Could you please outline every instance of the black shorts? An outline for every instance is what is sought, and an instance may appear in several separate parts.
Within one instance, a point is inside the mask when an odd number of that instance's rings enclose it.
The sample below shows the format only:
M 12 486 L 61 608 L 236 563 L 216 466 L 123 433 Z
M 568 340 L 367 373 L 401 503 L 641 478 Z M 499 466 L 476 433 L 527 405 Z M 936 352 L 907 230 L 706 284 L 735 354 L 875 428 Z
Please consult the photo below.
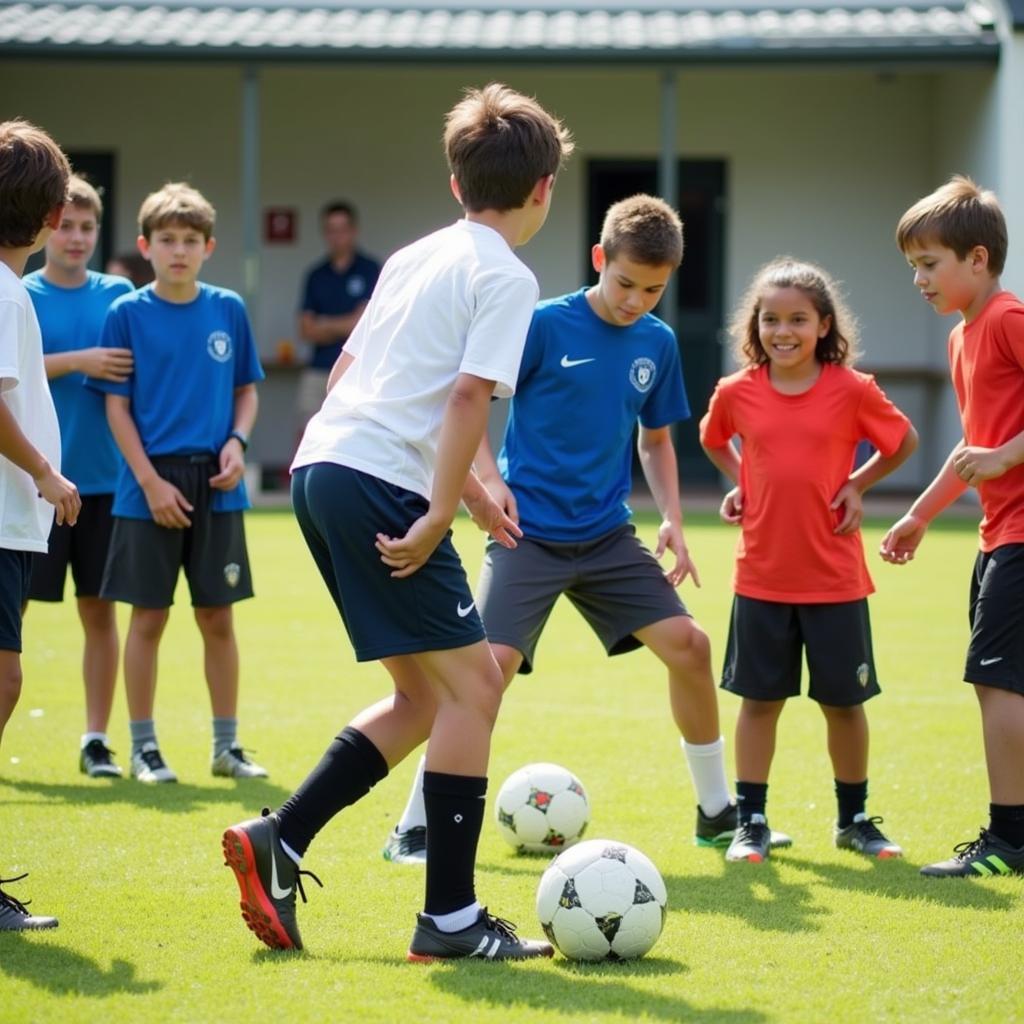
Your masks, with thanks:
M 212 456 L 159 457 L 151 459 L 160 476 L 177 486 L 192 506 L 191 525 L 183 529 L 164 528 L 151 520 L 115 517 L 111 541 L 100 594 L 103 599 L 125 602 L 137 607 L 160 609 L 171 607 L 180 569 L 184 568 L 193 607 L 223 607 L 254 595 L 241 511 L 212 512 L 213 493 L 207 480 L 219 471 L 217 460 Z
M 81 509 L 75 526 L 53 523 L 49 537 L 47 554 L 34 553 L 33 560 L 30 601 L 62 602 L 67 572 L 70 567 L 75 586 L 75 597 L 99 597 L 113 526 L 112 510 L 113 494 L 83 495 Z
M 802 656 L 805 652 L 809 671 L 808 697 L 823 705 L 842 707 L 859 705 L 880 692 L 874 664 L 867 599 L 829 604 L 792 604 L 767 601 L 736 595 L 733 602 L 721 688 L 753 700 L 777 701 L 800 695 Z
M 422 496 L 351 468 L 329 463 L 318 463 L 300 468 L 293 474 L 291 491 L 294 510 L 306 543 L 341 616 L 359 662 L 392 656 L 467 646 L 485 640 L 483 627 L 462 565 L 448 532 L 426 563 L 410 577 L 395 579 L 374 546 L 377 532 L 400 538 L 430 507 Z
M 989 553 L 979 552 L 971 578 L 969 615 L 972 632 L 967 654 L 964 678 L 966 682 L 1007 690 L 1024 695 L 1024 543 L 1002 545 Z
M 689 614 L 654 555 L 638 540 L 634 526 L 626 524 L 597 539 L 579 543 L 558 543 L 521 538 L 516 549 L 507 549 L 493 541 L 488 543 L 478 590 L 481 613 L 489 641 L 517 649 L 523 656 L 521 674 L 532 672 L 536 646 L 557 598 L 564 593 L 601 641 L 609 656 L 626 653 L 642 646 L 634 632 L 668 618 Z
M 23 608 L 29 597 L 33 553 L 24 551 L 0 548 L 0 650 L 22 652 L 22 628 Z

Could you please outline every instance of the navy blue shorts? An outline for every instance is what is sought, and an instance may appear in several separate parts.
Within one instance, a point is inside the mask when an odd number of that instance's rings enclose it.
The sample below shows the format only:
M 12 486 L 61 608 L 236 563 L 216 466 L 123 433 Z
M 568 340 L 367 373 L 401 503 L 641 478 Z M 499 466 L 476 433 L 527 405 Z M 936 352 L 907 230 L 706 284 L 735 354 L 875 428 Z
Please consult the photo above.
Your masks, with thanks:
M 1024 544 L 1015 543 L 1001 546 L 990 552 L 979 552 L 972 575 L 970 593 L 970 621 L 972 633 L 966 659 L 965 682 L 1003 689 L 1024 695 Z
M 422 496 L 351 468 L 330 463 L 319 463 L 298 469 L 292 477 L 292 503 L 306 543 L 340 613 L 359 662 L 392 656 L 467 646 L 485 639 L 484 629 L 462 565 L 448 532 L 428 561 L 411 576 L 396 580 L 374 546 L 377 532 L 400 538 L 430 507 Z
M 32 552 L 0 548 L 0 650 L 22 652 L 22 627 L 23 609 L 29 596 L 32 562 Z

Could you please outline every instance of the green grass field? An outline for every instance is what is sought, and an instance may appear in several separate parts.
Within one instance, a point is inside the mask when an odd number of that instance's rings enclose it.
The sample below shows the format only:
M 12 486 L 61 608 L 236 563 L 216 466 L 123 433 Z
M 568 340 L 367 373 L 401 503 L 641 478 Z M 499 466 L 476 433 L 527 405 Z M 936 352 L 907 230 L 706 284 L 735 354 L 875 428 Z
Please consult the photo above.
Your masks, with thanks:
M 340 625 L 288 513 L 261 513 L 247 520 L 258 597 L 237 609 L 242 653 L 242 739 L 272 771 L 270 781 L 241 783 L 209 777 L 210 726 L 198 637 L 183 590 L 163 644 L 157 714 L 163 752 L 182 780 L 176 787 L 90 781 L 76 772 L 81 719 L 80 634 L 72 604 L 30 607 L 25 630 L 25 688 L 0 750 L 0 875 L 32 872 L 14 891 L 62 919 L 59 930 L 31 935 L 0 934 L 0 1022 L 146 1021 L 303 1021 L 472 1022 L 688 1020 L 712 1022 L 1024 1021 L 1019 982 L 1024 879 L 923 880 L 916 869 L 976 835 L 987 814 L 987 793 L 975 699 L 960 677 L 966 638 L 966 583 L 976 545 L 973 523 L 934 528 L 914 565 L 898 569 L 870 560 L 878 591 L 872 602 L 876 652 L 884 694 L 869 706 L 873 737 L 870 811 L 886 816 L 886 831 L 908 851 L 905 861 L 872 863 L 831 846 L 832 786 L 821 716 L 808 700 L 793 701 L 783 717 L 769 803 L 771 822 L 794 835 L 795 846 L 762 865 L 726 865 L 722 853 L 693 846 L 694 799 L 668 711 L 663 671 L 645 651 L 609 661 L 568 604 L 558 605 L 537 655 L 537 672 L 510 689 L 495 733 L 490 775 L 492 796 L 510 771 L 530 761 L 553 760 L 569 766 L 587 786 L 594 810 L 589 836 L 617 838 L 639 847 L 658 864 L 669 889 L 669 913 L 664 933 L 649 957 L 631 964 L 579 966 L 562 959 L 509 966 L 491 964 L 407 965 L 403 958 L 421 897 L 422 873 L 383 862 L 380 845 L 404 803 L 410 772 L 402 767 L 319 836 L 306 861 L 325 883 L 299 911 L 307 952 L 277 955 L 261 947 L 239 919 L 236 885 L 219 852 L 222 828 L 284 799 L 350 715 L 383 692 L 386 676 L 377 665 L 355 665 Z M 480 848 L 477 888 L 482 900 L 530 935 L 540 934 L 532 901 L 544 860 L 519 858 L 500 840 L 489 809 Z M 683 596 L 712 638 L 718 668 L 727 625 L 734 531 L 696 517 L 686 532 L 705 585 Z M 474 577 L 482 543 L 473 526 L 460 521 L 456 538 Z M 129 748 L 123 698 L 119 696 L 110 735 L 124 766 Z M 721 695 L 729 762 L 737 699 Z M 864 530 L 868 550 L 876 548 L 885 525 L 873 522 Z

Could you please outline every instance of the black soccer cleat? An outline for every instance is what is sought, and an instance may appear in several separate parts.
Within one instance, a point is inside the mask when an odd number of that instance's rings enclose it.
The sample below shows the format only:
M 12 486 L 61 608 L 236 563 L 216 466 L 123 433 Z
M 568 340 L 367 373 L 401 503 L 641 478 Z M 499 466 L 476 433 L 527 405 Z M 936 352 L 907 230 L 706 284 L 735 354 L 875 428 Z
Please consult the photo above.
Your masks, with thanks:
M 947 860 L 922 867 L 919 872 L 926 877 L 988 877 L 996 875 L 1024 874 L 1024 847 L 1015 848 L 982 827 L 978 839 L 957 845 L 954 849 L 954 856 Z
M 407 955 L 407 961 L 421 963 L 460 958 L 478 958 L 488 960 L 528 959 L 538 957 L 553 957 L 553 945 L 543 941 L 520 939 L 515 935 L 515 924 L 491 915 L 483 908 L 477 921 L 466 929 L 451 933 L 442 931 L 428 915 L 417 914 L 417 923 Z
M 694 842 L 696 846 L 724 848 L 729 846 L 738 825 L 738 810 L 735 802 L 730 802 L 721 812 L 713 817 L 706 815 L 700 805 L 697 806 L 697 817 Z M 773 849 L 792 847 L 792 838 L 787 834 L 773 830 L 770 834 L 770 844 Z
M 280 847 L 279 818 L 264 807 L 261 818 L 249 820 L 226 830 L 222 840 L 225 862 L 234 872 L 241 893 L 240 906 L 245 924 L 271 949 L 303 949 L 296 918 L 296 890 L 306 903 L 301 876 L 308 875 L 322 887 L 322 883 L 312 872 L 304 871 Z
M 113 760 L 113 752 L 101 739 L 93 738 L 81 749 L 79 766 L 81 772 L 92 778 L 115 777 L 122 777 L 122 769 Z
M 0 889 L 0 931 L 21 931 L 51 929 L 58 926 L 58 920 L 54 917 L 32 915 L 27 909 L 28 901 L 22 902 Z M 8 879 L 0 879 L 0 885 L 17 882 L 25 878 L 28 874 L 24 874 Z

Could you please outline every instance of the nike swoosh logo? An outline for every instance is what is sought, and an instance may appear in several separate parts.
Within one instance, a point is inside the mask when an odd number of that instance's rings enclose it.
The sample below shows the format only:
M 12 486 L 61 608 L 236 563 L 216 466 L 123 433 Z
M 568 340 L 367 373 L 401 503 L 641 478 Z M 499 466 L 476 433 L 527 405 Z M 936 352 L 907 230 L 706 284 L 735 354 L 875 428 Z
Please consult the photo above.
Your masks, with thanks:
M 581 365 L 595 361 L 595 357 L 571 360 L 566 353 L 562 358 L 560 362 L 560 365 L 565 368 L 569 368 Z
M 277 859 L 275 854 L 271 850 L 271 862 L 272 866 L 271 883 L 271 894 L 274 899 L 284 899 L 291 895 L 291 888 L 281 888 L 278 877 L 277 868 Z
M 987 666 L 998 662 L 1004 659 L 1000 656 L 992 658 L 985 659 L 981 659 L 979 664 L 982 666 Z
M 465 608 L 464 609 L 460 602 L 457 607 L 457 612 L 460 618 L 466 618 L 475 607 L 475 601 Z

